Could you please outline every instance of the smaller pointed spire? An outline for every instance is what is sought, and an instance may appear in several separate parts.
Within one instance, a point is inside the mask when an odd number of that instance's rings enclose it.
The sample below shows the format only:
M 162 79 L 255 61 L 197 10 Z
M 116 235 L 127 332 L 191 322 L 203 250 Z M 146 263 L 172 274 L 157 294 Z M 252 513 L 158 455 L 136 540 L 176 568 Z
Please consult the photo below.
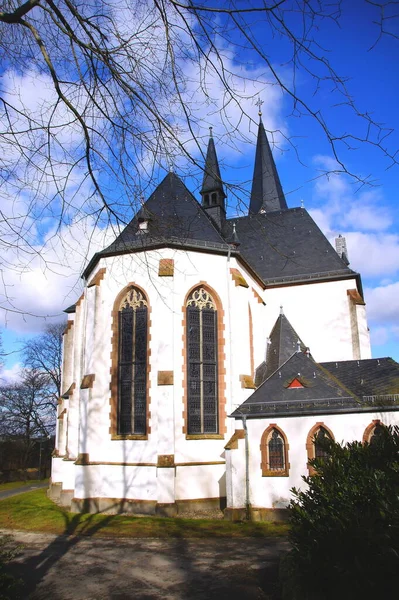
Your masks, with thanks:
M 210 126 L 210 136 L 208 144 L 207 152 L 204 171 L 204 176 L 201 190 L 202 202 L 202 207 L 206 210 L 220 230 L 226 217 L 225 201 L 226 195 L 223 186 L 213 136 L 213 130 Z

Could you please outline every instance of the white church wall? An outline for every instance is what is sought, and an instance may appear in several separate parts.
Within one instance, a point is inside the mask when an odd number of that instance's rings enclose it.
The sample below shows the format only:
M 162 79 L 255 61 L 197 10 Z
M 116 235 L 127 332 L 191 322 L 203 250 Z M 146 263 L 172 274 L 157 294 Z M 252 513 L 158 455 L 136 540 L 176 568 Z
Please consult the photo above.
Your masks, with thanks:
M 70 399 L 68 415 L 68 442 L 71 456 L 75 458 L 80 454 L 88 455 L 89 466 L 76 465 L 76 498 L 92 497 L 146 499 L 167 503 L 186 499 L 215 498 L 226 491 L 224 447 L 236 425 L 232 419 L 226 419 L 226 431 L 217 439 L 187 439 L 184 429 L 184 305 L 188 292 L 202 283 L 215 292 L 221 303 L 222 311 L 218 318 L 223 318 L 224 358 L 219 364 L 220 375 L 224 380 L 227 416 L 252 393 L 252 389 L 243 386 L 240 375 L 252 376 L 250 323 L 248 306 L 251 306 L 254 367 L 264 360 L 267 338 L 283 304 L 285 314 L 318 361 L 351 358 L 350 328 L 346 290 L 355 287 L 355 280 L 272 289 L 263 292 L 251 276 L 235 258 L 166 248 L 138 254 L 102 258 L 92 276 L 101 269 L 105 269 L 102 281 L 86 290 L 84 299 L 79 302 L 74 316 L 72 362 L 70 369 L 76 388 Z M 110 424 L 112 329 L 112 314 L 116 297 L 129 284 L 138 285 L 145 293 L 149 303 L 149 345 L 150 357 L 149 390 L 150 431 L 146 440 L 111 439 Z M 299 484 L 303 459 L 300 452 L 295 457 L 290 479 L 278 478 L 266 500 L 270 503 L 289 496 L 289 487 Z M 265 481 L 260 472 L 259 432 L 253 432 L 250 439 L 258 438 L 256 453 L 251 440 L 251 470 L 254 475 L 252 494 L 258 503 L 264 494 Z M 232 450 L 232 473 L 231 488 L 234 492 L 234 506 L 243 502 L 242 465 Z M 158 266 L 161 258 L 174 259 L 174 277 L 158 277 Z M 177 465 L 173 480 L 170 468 L 156 469 L 159 456 L 173 456 Z M 159 371 L 173 372 L 173 385 L 158 385 Z M 230 269 L 238 269 L 250 287 L 240 286 L 233 280 Z M 80 389 L 83 376 L 95 375 L 90 388 Z M 56 476 L 64 479 L 63 488 L 70 479 L 59 467 Z M 252 288 L 265 299 L 266 305 L 260 304 Z M 196 462 L 195 467 L 182 465 Z
M 293 486 L 304 490 L 306 486 L 301 477 L 309 475 L 307 464 L 308 459 L 306 445 L 308 433 L 317 423 L 322 424 L 332 431 L 335 441 L 344 444 L 351 441 L 362 441 L 365 430 L 373 421 L 378 419 L 385 425 L 399 425 L 399 412 L 372 412 L 364 413 L 333 415 L 320 415 L 314 416 L 265 419 L 247 419 L 249 450 L 250 500 L 251 507 L 268 508 L 282 508 L 287 506 L 292 496 L 290 491 Z M 262 476 L 260 444 L 263 432 L 272 424 L 276 425 L 285 433 L 289 446 L 288 457 L 289 467 L 289 476 L 283 477 L 274 477 Z M 232 475 L 231 495 L 227 497 L 227 506 L 231 508 L 245 508 L 245 440 L 240 438 L 238 450 L 227 450 L 232 464 Z M 236 429 L 243 425 L 237 419 Z
M 366 311 L 366 305 L 356 305 L 356 314 L 358 325 L 359 345 L 360 355 L 360 359 L 366 359 L 371 358 L 371 349 L 370 334 L 368 326 Z
M 177 466 L 176 470 L 176 481 L 175 485 L 176 493 L 176 500 L 195 500 L 205 498 L 217 498 L 226 496 L 225 471 L 225 464 L 220 465 Z
M 309 347 L 312 354 L 317 362 L 323 362 L 337 360 L 350 360 L 356 358 L 353 354 L 353 347 L 351 321 L 347 290 L 356 288 L 356 279 L 325 282 L 275 288 L 266 290 L 265 296 L 267 307 L 265 314 L 265 319 L 270 332 L 280 312 L 280 306 L 283 306 L 284 313 L 304 343 Z M 361 335 L 360 339 L 362 358 L 371 358 L 369 337 L 364 317 L 360 320 Z
M 228 261 L 226 256 L 212 256 L 212 269 L 207 254 L 163 249 L 136 255 L 101 259 L 96 271 L 107 269 L 100 284 L 88 288 L 75 313 L 75 331 L 73 379 L 76 385 L 75 409 L 71 413 L 70 431 L 77 437 L 77 425 L 80 420 L 79 452 L 88 455 L 88 460 L 100 465 L 77 466 L 76 498 L 104 496 L 113 498 L 124 490 L 119 483 L 110 493 L 105 482 L 115 480 L 116 466 L 103 463 L 149 463 L 155 466 L 159 455 L 174 455 L 176 463 L 214 463 L 188 467 L 179 466 L 176 478 L 176 493 L 180 499 L 216 497 L 225 489 L 224 445 L 230 430 L 220 439 L 187 439 L 183 431 L 184 358 L 183 349 L 183 305 L 189 290 L 203 282 L 219 296 L 223 312 L 224 361 L 219 366 L 225 377 L 226 414 L 232 411 L 232 398 L 238 403 L 246 399 L 252 390 L 242 388 L 239 375 L 251 373 L 248 302 L 254 298 L 251 288 L 237 287 L 230 274 L 230 268 L 242 269 L 233 258 Z M 112 440 L 110 434 L 111 315 L 116 297 L 127 284 L 135 284 L 145 291 L 149 302 L 150 338 L 149 344 L 151 369 L 149 375 L 150 419 L 150 432 L 147 440 Z M 174 485 L 169 482 L 170 469 L 158 470 L 161 474 L 157 480 L 156 469 L 151 467 L 146 474 L 142 467 L 135 469 L 158 490 L 159 501 L 170 502 Z M 174 277 L 157 277 L 160 258 L 174 258 Z M 158 371 L 173 371 L 174 384 L 169 386 L 158 385 Z M 80 389 L 83 377 L 91 374 L 95 376 L 91 389 Z M 256 285 L 245 271 L 245 277 L 251 286 Z M 165 479 L 165 490 L 161 493 L 161 479 Z M 230 428 L 232 420 L 226 419 L 226 426 Z M 232 324 L 233 333 L 232 339 L 228 334 Z
M 145 501 L 155 501 L 157 497 L 157 485 L 156 480 L 155 467 L 150 467 L 142 466 L 138 468 L 133 466 L 115 465 L 111 466 L 103 465 L 98 465 L 80 466 L 76 465 L 75 494 L 75 498 L 79 499 L 92 498 L 123 499 L 135 499 Z

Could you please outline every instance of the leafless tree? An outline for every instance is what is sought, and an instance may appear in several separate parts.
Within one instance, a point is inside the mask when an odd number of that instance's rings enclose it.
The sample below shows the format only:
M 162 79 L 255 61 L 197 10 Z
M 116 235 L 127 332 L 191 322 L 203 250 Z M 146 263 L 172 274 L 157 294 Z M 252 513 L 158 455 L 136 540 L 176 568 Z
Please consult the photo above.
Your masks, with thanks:
M 1 134 L 0 183 L 4 200 L 0 214 L 0 247 L 11 248 L 25 269 L 30 256 L 41 252 L 39 240 L 49 242 L 49 220 L 59 223 L 50 233 L 57 236 L 62 226 L 91 216 L 93 223 L 125 224 L 132 216 L 132 203 L 139 205 L 158 168 L 178 161 L 180 172 L 200 174 L 202 162 L 196 158 L 203 149 L 204 126 L 218 123 L 218 134 L 222 142 L 233 146 L 247 136 L 251 120 L 246 107 L 258 92 L 279 89 L 293 115 L 312 117 L 326 137 L 339 170 L 348 172 L 344 151 L 365 142 L 384 153 L 392 165 L 397 162 L 397 154 L 386 141 L 390 131 L 374 121 L 370 114 L 357 108 L 344 77 L 337 73 L 318 40 L 318 27 L 327 20 L 339 23 L 342 0 L 255 0 L 237 3 L 233 0 L 84 0 L 5 0 L 0 11 L 0 56 L 3 66 L 0 95 Z M 373 46 L 381 35 L 394 35 L 393 23 L 397 2 L 364 0 L 376 13 L 377 37 L 369 43 Z M 320 108 L 319 98 L 330 94 L 335 104 L 352 114 L 353 131 L 337 131 Z M 307 77 L 308 86 L 296 86 L 299 76 Z M 236 190 L 231 189 L 230 198 L 234 199 Z M 240 192 L 239 198 L 245 205 L 245 198 Z M 2 257 L 6 269 L 8 258 Z
M 23 347 L 22 352 L 25 367 L 46 378 L 47 384 L 47 395 L 52 397 L 52 402 L 55 409 L 57 400 L 61 394 L 62 343 L 62 337 L 65 327 L 65 323 L 61 322 L 57 323 L 50 323 L 46 325 L 44 333 L 26 341 Z
M 48 437 L 53 434 L 55 422 L 55 414 L 52 395 L 49 391 L 49 376 L 32 369 L 23 371 L 21 382 L 0 387 L 0 435 L 3 440 L 11 439 L 22 444 L 22 466 L 26 467 L 30 454 L 38 438 Z

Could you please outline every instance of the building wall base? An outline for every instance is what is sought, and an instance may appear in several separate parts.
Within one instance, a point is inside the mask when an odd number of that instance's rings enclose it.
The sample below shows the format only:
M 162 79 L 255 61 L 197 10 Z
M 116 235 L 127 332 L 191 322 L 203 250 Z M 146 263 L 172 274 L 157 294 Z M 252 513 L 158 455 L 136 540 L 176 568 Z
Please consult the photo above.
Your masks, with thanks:
M 251 507 L 249 511 L 249 519 L 252 521 L 287 522 L 289 519 L 289 510 L 284 508 L 265 508 Z M 226 508 L 224 512 L 224 517 L 226 520 L 237 521 L 244 521 L 247 517 L 247 512 L 245 508 Z

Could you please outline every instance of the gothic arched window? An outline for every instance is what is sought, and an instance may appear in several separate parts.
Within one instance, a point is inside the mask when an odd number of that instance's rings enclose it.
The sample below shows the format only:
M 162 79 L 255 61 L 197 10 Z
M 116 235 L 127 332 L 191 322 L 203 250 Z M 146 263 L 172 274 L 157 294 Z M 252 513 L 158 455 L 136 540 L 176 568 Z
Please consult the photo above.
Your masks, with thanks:
M 146 298 L 140 290 L 131 286 L 120 302 L 118 314 L 118 337 L 119 341 L 118 354 L 118 434 L 123 435 L 146 435 L 147 407 L 147 378 L 148 304 Z
M 363 435 L 363 443 L 367 443 L 372 444 L 376 443 L 383 433 L 385 426 L 380 420 L 373 420 L 371 424 L 367 427 Z
M 319 459 L 324 460 L 328 457 L 328 453 L 321 446 L 320 441 L 326 438 L 334 442 L 334 437 L 332 431 L 323 423 L 317 423 L 310 431 L 307 437 L 306 447 L 307 451 L 308 461 L 316 458 Z M 312 475 L 315 473 L 315 469 L 310 465 L 308 464 L 309 473 Z
M 288 460 L 288 445 L 285 434 L 275 425 L 271 424 L 262 436 L 261 445 L 261 456 L 262 460 L 261 464 L 263 476 L 288 476 L 289 469 Z
M 218 399 L 218 347 L 217 324 L 217 309 L 215 301 L 208 291 L 202 287 L 197 287 L 189 296 L 186 303 L 187 343 L 187 409 L 188 425 L 187 430 L 188 434 L 217 434 L 219 430 Z
M 324 460 L 324 459 L 328 458 L 328 453 L 320 443 L 321 442 L 326 439 L 331 439 L 329 434 L 325 428 L 321 426 L 316 433 L 314 437 L 314 455 L 316 459 L 320 459 Z

